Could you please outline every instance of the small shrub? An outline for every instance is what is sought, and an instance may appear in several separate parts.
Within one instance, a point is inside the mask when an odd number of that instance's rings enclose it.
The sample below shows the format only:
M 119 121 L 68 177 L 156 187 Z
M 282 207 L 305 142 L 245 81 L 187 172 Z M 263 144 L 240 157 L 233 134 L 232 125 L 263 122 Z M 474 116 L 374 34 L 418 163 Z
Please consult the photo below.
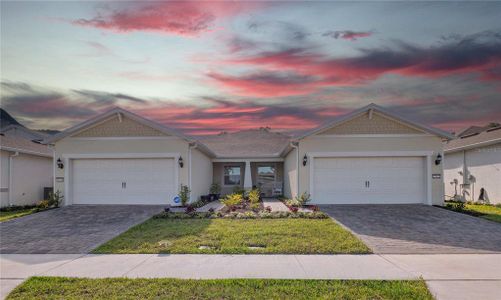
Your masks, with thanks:
M 272 210 L 271 206 L 266 206 L 265 209 L 266 212 L 270 213 Z
M 209 208 L 208 212 L 213 213 L 214 213 L 215 209 L 214 211 L 214 208 Z
M 212 194 L 218 194 L 216 195 L 220 194 L 221 188 L 219 184 L 217 183 L 213 183 L 210 187 L 209 193 Z
M 251 203 L 250 205 L 250 209 L 254 211 L 258 211 L 260 207 L 260 204 L 258 203 Z
M 45 209 L 49 208 L 49 201 L 47 200 L 43 200 L 41 201 L 37 204 L 37 208 L 41 209 Z
M 285 200 L 285 202 L 286 206 L 291 207 L 298 207 L 302 205 L 300 201 L 296 198 L 292 199 L 289 199 Z
M 294 207 L 296 206 L 290 208 L 290 209 L 293 213 L 297 213 L 299 209 L 297 208 L 299 207 Z
M 466 207 L 465 208 L 465 203 L 461 201 L 456 201 L 452 202 L 448 202 L 446 203 L 446 207 L 452 210 L 456 211 L 461 212 L 465 211 Z
M 258 189 L 251 189 L 253 190 L 249 191 L 248 196 L 249 202 L 252 204 L 257 204 L 260 200 L 260 190 Z
M 244 213 L 245 218 L 250 219 L 254 219 L 256 218 L 256 214 L 253 212 L 249 211 Z
M 60 191 L 56 191 L 55 193 L 50 191 L 48 199 L 46 200 L 48 205 L 46 208 L 53 207 L 59 207 L 62 202 L 63 198 Z M 42 200 L 41 202 L 43 202 Z
M 297 196 L 296 195 L 295 200 L 297 200 L 300 205 L 301 206 L 305 205 L 307 202 L 311 201 L 310 194 L 309 194 L 305 192 L 299 196 Z
M 220 201 L 224 204 L 224 205 L 231 209 L 235 209 L 235 206 L 240 205 L 242 204 L 243 200 L 243 195 L 238 193 L 235 193 L 227 195 L 223 200 Z
M 179 195 L 181 202 L 182 206 L 186 206 L 189 200 L 190 194 L 191 191 L 187 185 L 181 184 L 181 186 L 180 190 Z
M 314 212 L 318 212 L 319 211 L 319 207 L 315 205 L 313 205 L 312 207 L 311 205 L 311 210 Z
M 238 186 L 235 186 L 233 189 L 233 194 L 240 194 L 243 198 L 245 191 L 242 187 Z

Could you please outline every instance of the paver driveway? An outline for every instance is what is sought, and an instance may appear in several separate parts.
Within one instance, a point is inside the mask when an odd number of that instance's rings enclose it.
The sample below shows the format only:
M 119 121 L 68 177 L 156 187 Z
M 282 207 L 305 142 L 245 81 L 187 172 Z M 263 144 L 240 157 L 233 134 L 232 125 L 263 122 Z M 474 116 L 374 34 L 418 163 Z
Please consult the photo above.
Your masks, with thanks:
M 435 207 L 423 205 L 320 205 L 321 209 L 361 238 L 375 253 L 394 254 L 479 253 L 501 253 L 501 224 Z
M 23 254 L 36 253 L 40 254 L 47 253 L 87 253 L 99 245 L 128 229 L 132 226 L 144 221 L 156 213 L 160 212 L 162 208 L 158 206 L 98 205 L 94 206 L 69 206 L 42 212 L 0 223 L 0 253 L 12 253 Z

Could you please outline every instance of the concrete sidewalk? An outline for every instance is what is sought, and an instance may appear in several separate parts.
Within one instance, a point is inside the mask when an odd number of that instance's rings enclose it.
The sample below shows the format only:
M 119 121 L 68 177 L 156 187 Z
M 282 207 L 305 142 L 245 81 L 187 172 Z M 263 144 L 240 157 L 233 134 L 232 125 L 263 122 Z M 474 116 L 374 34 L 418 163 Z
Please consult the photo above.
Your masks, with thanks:
M 215 278 L 277 278 L 300 279 L 385 279 L 389 280 L 422 278 L 426 280 L 431 291 L 439 299 L 497 299 L 501 291 L 501 254 L 411 255 L 171 255 L 143 254 L 133 255 L 30 255 L 6 254 L 0 256 L 0 271 L 2 282 L 2 297 L 6 296 L 8 292 L 23 280 L 31 276 L 59 276 L 99 278 L 108 277 L 153 278 L 169 277 L 202 279 Z

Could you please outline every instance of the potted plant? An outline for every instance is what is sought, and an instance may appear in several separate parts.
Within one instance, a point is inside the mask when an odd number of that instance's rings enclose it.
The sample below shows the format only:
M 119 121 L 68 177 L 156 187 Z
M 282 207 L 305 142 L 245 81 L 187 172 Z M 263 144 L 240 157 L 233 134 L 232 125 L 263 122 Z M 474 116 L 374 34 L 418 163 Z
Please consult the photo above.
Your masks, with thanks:
M 220 194 L 221 188 L 219 184 L 217 183 L 213 183 L 210 187 L 209 200 L 212 201 L 218 200 L 220 198 Z

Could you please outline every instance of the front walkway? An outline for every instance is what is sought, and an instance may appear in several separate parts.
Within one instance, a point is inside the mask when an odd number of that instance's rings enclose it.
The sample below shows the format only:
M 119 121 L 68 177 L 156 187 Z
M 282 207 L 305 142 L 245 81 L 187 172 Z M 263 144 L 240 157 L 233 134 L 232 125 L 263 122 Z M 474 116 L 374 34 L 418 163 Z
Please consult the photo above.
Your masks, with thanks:
M 271 211 L 289 211 L 288 207 L 283 204 L 283 202 L 277 199 L 273 198 L 263 198 L 262 202 L 264 207 L 270 207 L 271 209 Z
M 133 226 L 144 221 L 163 209 L 159 206 L 123 205 L 74 205 L 41 212 L 0 223 L 0 253 L 37 254 L 58 253 L 87 253 L 99 245 L 118 235 Z
M 2 281 L 2 296 L 22 281 L 31 276 L 61 276 L 99 278 L 111 277 L 148 278 L 182 278 L 205 279 L 232 278 L 276 278 L 299 279 L 384 279 L 391 280 L 424 278 L 432 292 L 439 299 L 496 299 L 501 292 L 501 254 L 479 255 L 474 254 L 426 255 L 161 255 L 155 254 L 117 255 L 0 255 L 0 273 Z
M 384 254 L 436 254 L 459 253 L 501 253 L 501 224 L 435 207 L 424 205 L 321 205 L 320 208 L 338 222 L 346 227 L 362 239 L 375 253 Z

